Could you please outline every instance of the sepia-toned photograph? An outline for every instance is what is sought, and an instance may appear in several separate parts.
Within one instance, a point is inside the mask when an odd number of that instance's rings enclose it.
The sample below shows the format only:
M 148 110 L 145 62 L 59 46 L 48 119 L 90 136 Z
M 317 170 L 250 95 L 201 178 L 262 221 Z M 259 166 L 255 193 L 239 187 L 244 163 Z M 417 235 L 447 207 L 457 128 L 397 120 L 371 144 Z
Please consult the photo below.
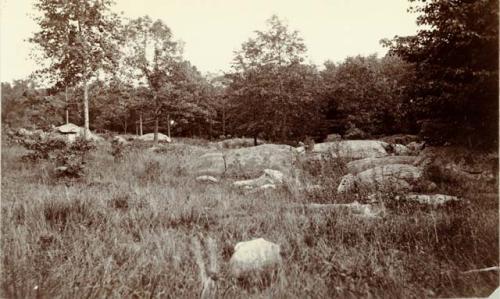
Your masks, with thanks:
M 23 0 L 0 0 L 1 164 L 0 298 L 203 298 L 500 298 L 499 194 L 499 2 L 495 0 Z

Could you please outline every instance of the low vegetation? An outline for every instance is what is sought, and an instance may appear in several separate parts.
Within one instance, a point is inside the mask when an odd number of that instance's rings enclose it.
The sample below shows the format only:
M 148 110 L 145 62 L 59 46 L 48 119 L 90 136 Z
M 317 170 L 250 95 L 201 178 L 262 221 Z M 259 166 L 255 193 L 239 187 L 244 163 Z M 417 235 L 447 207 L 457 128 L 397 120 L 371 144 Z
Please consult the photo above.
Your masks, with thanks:
M 53 165 L 43 160 L 33 161 L 21 159 L 28 151 L 17 144 L 2 147 L 2 296 L 8 298 L 102 298 L 197 298 L 201 292 L 198 267 L 192 245 L 193 238 L 212 238 L 217 245 L 217 264 L 221 266 L 217 276 L 218 296 L 228 298 L 276 297 L 280 298 L 373 297 L 409 298 L 483 296 L 489 295 L 498 284 L 498 272 L 462 273 L 467 270 L 498 265 L 498 212 L 497 181 L 472 181 L 446 189 L 446 182 L 439 182 L 437 192 L 443 191 L 466 198 L 468 202 L 433 208 L 408 202 L 392 200 L 395 194 L 386 193 L 379 196 L 389 210 L 385 217 L 368 219 L 341 211 L 312 211 L 290 208 L 291 204 L 312 202 L 333 203 L 363 200 L 363 195 L 337 195 L 335 188 L 344 169 L 341 161 L 329 157 L 317 164 L 301 162 L 296 166 L 308 172 L 309 181 L 328 187 L 314 194 L 289 187 L 269 192 L 245 194 L 234 189 L 225 180 L 218 184 L 200 184 L 183 169 L 183 164 L 205 148 L 202 142 L 187 142 L 167 145 L 157 154 L 132 144 L 117 161 L 109 144 L 103 143 L 88 153 L 85 174 L 78 180 L 53 180 L 50 173 Z M 227 264 L 237 242 L 261 237 L 281 245 L 285 262 L 279 273 L 279 279 L 263 290 L 243 288 L 228 275 Z

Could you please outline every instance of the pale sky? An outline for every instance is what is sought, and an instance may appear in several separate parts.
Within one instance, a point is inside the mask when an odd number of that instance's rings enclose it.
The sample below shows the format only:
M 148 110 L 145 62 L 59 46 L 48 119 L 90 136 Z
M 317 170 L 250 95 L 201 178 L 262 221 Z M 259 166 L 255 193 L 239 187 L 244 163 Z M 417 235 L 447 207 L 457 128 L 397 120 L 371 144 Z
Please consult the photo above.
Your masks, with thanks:
M 382 57 L 387 51 L 378 43 L 381 38 L 391 38 L 395 35 L 411 35 L 416 33 L 415 15 L 405 12 L 410 4 L 405 0 L 224 0 L 116 0 L 116 5 L 112 8 L 116 12 L 123 11 L 125 17 L 132 18 L 148 15 L 155 19 L 161 19 L 172 29 L 175 39 L 180 39 L 185 42 L 184 56 L 203 73 L 225 71 L 230 69 L 234 51 L 239 49 L 242 43 L 252 36 L 254 30 L 265 30 L 265 21 L 274 14 L 286 21 L 290 29 L 299 31 L 307 47 L 308 62 L 321 65 L 327 60 L 339 62 L 349 56 L 377 53 Z M 0 0 L 0 81 L 4 82 L 26 77 L 38 67 L 28 58 L 32 46 L 26 41 L 38 27 L 28 14 L 33 13 L 33 0 Z

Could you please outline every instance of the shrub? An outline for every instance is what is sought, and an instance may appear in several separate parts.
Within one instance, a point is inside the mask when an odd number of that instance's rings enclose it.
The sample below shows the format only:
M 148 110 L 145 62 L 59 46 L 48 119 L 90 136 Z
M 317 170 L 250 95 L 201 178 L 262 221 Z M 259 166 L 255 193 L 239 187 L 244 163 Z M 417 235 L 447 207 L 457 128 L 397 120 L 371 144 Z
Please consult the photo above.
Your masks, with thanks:
M 46 160 L 54 158 L 54 153 L 58 152 L 66 147 L 66 143 L 64 140 L 57 138 L 43 138 L 40 136 L 36 136 L 32 138 L 24 138 L 19 140 L 22 145 L 27 149 L 31 151 L 23 157 L 23 160 L 34 162 L 41 160 Z

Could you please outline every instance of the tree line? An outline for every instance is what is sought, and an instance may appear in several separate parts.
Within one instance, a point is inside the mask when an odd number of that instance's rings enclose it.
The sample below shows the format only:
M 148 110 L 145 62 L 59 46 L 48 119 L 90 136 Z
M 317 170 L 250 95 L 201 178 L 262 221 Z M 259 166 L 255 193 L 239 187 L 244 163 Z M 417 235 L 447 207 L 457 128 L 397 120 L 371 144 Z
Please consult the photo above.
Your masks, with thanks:
M 310 137 L 320 140 L 330 133 L 349 134 L 359 131 L 366 138 L 398 133 L 422 133 L 429 141 L 440 142 L 451 141 L 476 146 L 496 146 L 498 137 L 498 13 L 495 1 L 411 1 L 410 10 L 420 14 L 416 22 L 423 27 L 416 35 L 382 40 L 389 50 L 387 55 L 380 58 L 375 55 L 349 57 L 340 62 L 326 61 L 321 68 L 307 62 L 307 48 L 298 31 L 293 31 L 275 15 L 269 19 L 265 30 L 255 32 L 234 55 L 231 70 L 225 73 L 202 75 L 183 55 L 183 43 L 175 39 L 171 30 L 164 22 L 146 17 L 126 21 L 111 11 L 112 2 L 107 0 L 38 0 L 36 7 L 40 14 L 36 19 L 41 29 L 29 39 L 37 49 L 36 56 L 42 67 L 29 79 L 2 84 L 2 123 L 12 127 L 47 127 L 67 122 L 81 124 L 87 129 L 137 134 L 145 132 L 162 132 L 175 135 L 214 138 L 221 136 L 243 136 L 290 143 Z M 42 82 L 47 88 L 37 87 Z

